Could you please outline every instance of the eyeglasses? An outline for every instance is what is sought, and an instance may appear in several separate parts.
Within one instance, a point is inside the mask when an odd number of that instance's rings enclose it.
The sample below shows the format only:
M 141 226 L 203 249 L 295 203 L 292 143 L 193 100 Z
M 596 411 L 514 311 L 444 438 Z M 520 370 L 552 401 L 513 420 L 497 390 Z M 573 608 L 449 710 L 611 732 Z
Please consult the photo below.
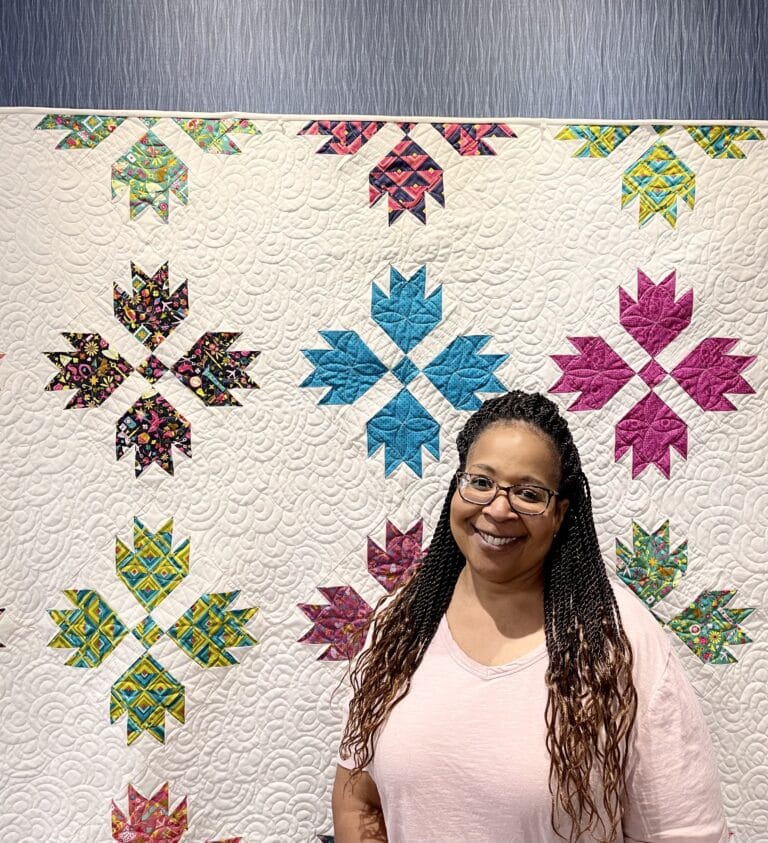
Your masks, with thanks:
M 459 496 L 467 503 L 478 505 L 488 505 L 495 499 L 500 491 L 505 493 L 511 509 L 520 515 L 541 515 L 546 511 L 552 498 L 558 495 L 558 492 L 539 486 L 524 484 L 517 484 L 510 486 L 502 486 L 487 476 L 460 471 L 456 473 Z

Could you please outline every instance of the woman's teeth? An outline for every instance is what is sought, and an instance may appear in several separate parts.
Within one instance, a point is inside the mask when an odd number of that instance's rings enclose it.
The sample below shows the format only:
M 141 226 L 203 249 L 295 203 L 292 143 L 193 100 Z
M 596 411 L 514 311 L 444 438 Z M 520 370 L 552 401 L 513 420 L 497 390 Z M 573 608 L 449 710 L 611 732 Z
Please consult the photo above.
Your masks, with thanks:
M 500 537 L 478 530 L 477 531 L 482 539 L 487 543 L 493 546 L 502 546 L 510 543 L 516 540 L 517 537 Z

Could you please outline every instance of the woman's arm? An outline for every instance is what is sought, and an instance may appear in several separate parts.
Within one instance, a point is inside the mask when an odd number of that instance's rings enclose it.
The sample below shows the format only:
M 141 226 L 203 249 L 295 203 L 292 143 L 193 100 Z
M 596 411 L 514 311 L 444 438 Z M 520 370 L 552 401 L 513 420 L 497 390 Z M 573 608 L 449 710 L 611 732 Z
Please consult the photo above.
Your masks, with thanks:
M 336 843 L 387 843 L 387 837 L 378 790 L 372 778 L 365 771 L 353 778 L 351 771 L 341 766 L 337 766 L 332 798 L 332 808 L 335 838 Z
M 623 827 L 626 843 L 726 843 L 728 835 L 724 818 L 718 771 L 706 724 L 695 694 L 674 652 L 670 651 L 664 672 L 646 710 L 638 713 L 628 773 L 628 804 Z

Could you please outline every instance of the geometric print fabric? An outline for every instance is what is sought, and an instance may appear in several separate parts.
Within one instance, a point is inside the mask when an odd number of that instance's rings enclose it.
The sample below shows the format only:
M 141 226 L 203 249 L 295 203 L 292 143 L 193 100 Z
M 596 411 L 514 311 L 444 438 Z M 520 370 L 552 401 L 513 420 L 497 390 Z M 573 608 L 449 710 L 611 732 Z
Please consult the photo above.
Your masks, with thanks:
M 146 609 L 152 610 L 180 584 L 189 571 L 189 543 L 188 539 L 176 548 L 172 548 L 172 520 L 167 522 L 154 532 L 148 529 L 136 518 L 134 524 L 133 551 L 118 537 L 116 541 L 116 564 L 119 577 Z
M 148 651 L 166 634 L 190 658 L 204 668 L 237 665 L 238 661 L 226 648 L 252 646 L 258 642 L 244 629 L 258 609 L 230 609 L 239 592 L 204 594 L 164 632 L 150 613 L 131 631 L 146 651 L 112 684 L 109 721 L 114 722 L 127 714 L 127 741 L 130 746 L 144 731 L 161 743 L 165 742 L 165 712 L 182 724 L 185 720 L 185 689 L 183 684 Z M 116 569 L 119 577 L 145 609 L 153 610 L 180 585 L 189 572 L 189 538 L 173 548 L 173 521 L 169 520 L 156 531 L 151 531 L 137 517 L 134 521 L 134 546 L 132 551 L 117 537 L 116 542 Z M 61 630 L 48 644 L 56 648 L 77 648 L 66 664 L 73 667 L 98 668 L 127 635 L 128 628 L 100 595 L 92 590 L 64 591 L 76 609 L 63 611 L 50 610 L 49 614 Z

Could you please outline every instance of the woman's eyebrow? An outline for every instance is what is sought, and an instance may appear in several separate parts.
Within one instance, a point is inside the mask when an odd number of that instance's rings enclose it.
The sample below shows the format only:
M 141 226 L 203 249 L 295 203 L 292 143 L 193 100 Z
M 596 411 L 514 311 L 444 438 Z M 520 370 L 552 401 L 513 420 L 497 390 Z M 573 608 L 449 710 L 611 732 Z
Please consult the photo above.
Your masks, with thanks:
M 535 485 L 545 485 L 541 479 L 530 475 L 526 475 L 518 478 L 517 483 L 529 483 Z M 469 467 L 480 469 L 491 475 L 495 475 L 495 471 L 493 467 L 486 464 L 478 463 L 474 463 Z
M 486 464 L 478 463 L 474 463 L 469 467 L 474 468 L 482 469 L 491 474 L 495 474 L 495 470 L 490 466 Z

